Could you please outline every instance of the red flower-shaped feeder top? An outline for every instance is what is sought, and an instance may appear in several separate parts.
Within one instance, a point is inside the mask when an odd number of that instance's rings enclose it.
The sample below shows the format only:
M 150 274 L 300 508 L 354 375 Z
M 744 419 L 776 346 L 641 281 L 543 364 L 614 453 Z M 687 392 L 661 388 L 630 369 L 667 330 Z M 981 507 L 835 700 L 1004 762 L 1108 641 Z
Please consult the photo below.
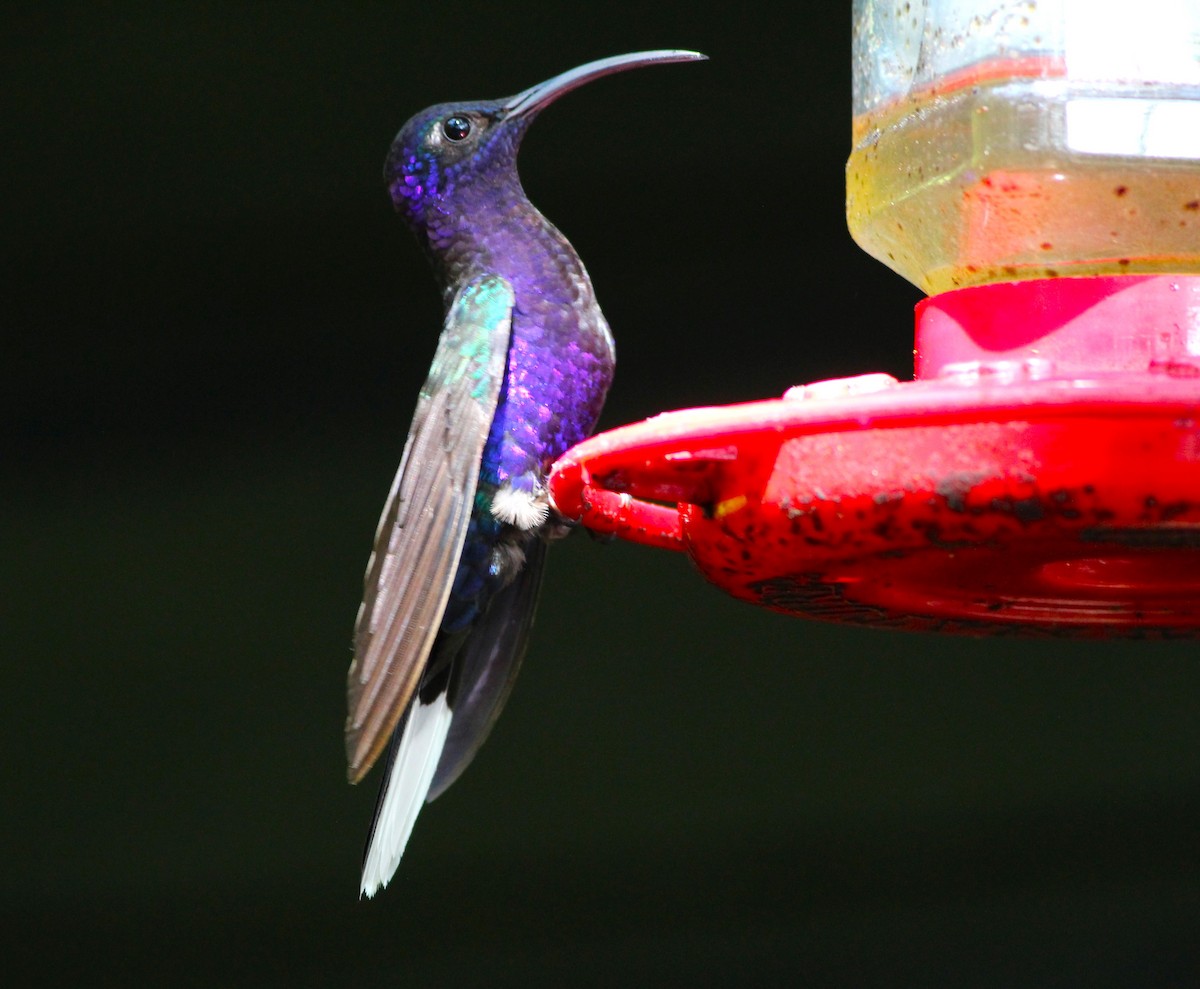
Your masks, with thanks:
M 549 485 L 557 510 L 596 531 L 689 553 L 706 578 L 739 598 L 800 616 L 917 629 L 1120 635 L 1194 635 L 1200 632 L 1200 277 L 1122 276 L 1025 281 L 969 288 L 926 299 L 917 309 L 917 379 L 904 384 L 880 373 L 793 388 L 782 399 L 676 412 L 598 435 L 568 452 L 554 467 Z

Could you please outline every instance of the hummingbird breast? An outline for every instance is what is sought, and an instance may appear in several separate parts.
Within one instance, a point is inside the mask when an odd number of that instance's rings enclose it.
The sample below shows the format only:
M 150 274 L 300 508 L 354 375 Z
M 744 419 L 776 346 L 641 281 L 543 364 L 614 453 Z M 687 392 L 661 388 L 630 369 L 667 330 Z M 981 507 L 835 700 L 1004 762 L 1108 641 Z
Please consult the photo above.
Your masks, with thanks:
M 478 273 L 500 274 L 512 284 L 516 298 L 505 378 L 485 451 L 481 482 L 525 489 L 540 485 L 549 466 L 569 448 L 587 438 L 595 427 L 613 377 L 615 353 L 612 335 L 598 304 L 587 271 L 566 238 L 530 205 L 523 210 L 510 212 L 498 226 L 484 232 L 474 260 Z
M 567 241 L 549 223 L 540 249 L 526 250 L 527 239 L 510 240 L 507 251 L 492 250 L 478 258 L 479 267 L 464 273 L 464 280 L 486 273 L 503 275 L 513 287 L 515 299 L 507 361 L 498 403 L 484 449 L 468 535 L 442 626 L 448 633 L 464 629 L 475 621 L 493 594 L 515 577 L 531 544 L 548 520 L 544 506 L 527 522 L 497 517 L 498 492 L 509 504 L 545 506 L 544 480 L 551 464 L 571 447 L 588 437 L 596 426 L 613 375 L 615 356 L 611 332 L 597 303 L 587 273 Z

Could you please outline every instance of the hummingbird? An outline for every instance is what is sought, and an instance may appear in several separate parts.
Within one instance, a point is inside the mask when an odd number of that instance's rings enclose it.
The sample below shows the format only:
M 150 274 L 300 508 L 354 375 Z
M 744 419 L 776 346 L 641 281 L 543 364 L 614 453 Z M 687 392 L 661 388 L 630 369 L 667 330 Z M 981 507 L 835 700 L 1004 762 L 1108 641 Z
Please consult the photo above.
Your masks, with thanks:
M 360 893 L 370 898 L 393 877 L 421 807 L 456 781 L 484 742 L 510 693 L 530 636 L 548 542 L 565 534 L 569 526 L 550 505 L 545 483 L 550 464 L 593 431 L 614 373 L 614 341 L 580 258 L 563 235 L 529 201 L 518 178 L 517 155 L 527 129 L 540 111 L 566 93 L 594 79 L 637 66 L 704 59 L 696 51 L 656 50 L 610 57 L 579 66 L 507 99 L 437 104 L 415 115 L 400 130 L 386 159 L 384 177 L 394 207 L 416 236 L 441 286 L 445 314 L 442 332 L 376 533 L 355 628 L 345 736 L 350 782 L 359 782 L 386 749 L 383 776 L 363 861 Z

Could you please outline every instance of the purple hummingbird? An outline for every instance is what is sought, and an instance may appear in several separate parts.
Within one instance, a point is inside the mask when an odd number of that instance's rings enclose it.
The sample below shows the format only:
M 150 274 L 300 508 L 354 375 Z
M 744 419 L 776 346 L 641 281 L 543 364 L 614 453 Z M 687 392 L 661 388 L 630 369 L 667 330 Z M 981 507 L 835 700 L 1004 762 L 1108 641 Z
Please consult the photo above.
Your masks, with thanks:
M 557 98 L 592 79 L 637 66 L 704 59 L 693 51 L 659 50 L 612 57 L 582 65 L 505 100 L 439 104 L 419 113 L 403 126 L 387 155 L 385 178 L 392 200 L 431 260 L 442 290 L 446 314 L 434 361 L 420 395 L 399 468 L 383 511 L 367 569 L 348 679 L 347 755 L 349 780 L 359 782 L 387 746 L 383 778 L 364 858 L 360 892 L 369 897 L 393 877 L 422 804 L 435 798 L 456 780 L 485 740 L 512 689 L 531 630 L 548 540 L 564 535 L 567 527 L 550 506 L 544 480 L 552 462 L 594 430 L 616 364 L 613 339 L 583 265 L 568 241 L 527 199 L 518 176 L 517 157 L 522 138 L 537 113 Z

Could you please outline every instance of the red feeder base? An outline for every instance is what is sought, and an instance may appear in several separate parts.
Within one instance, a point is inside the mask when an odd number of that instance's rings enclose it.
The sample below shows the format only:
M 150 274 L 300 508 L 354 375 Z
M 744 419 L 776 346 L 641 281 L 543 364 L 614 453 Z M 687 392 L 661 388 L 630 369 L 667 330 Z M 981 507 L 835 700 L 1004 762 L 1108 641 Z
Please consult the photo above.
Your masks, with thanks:
M 555 464 L 549 485 L 558 510 L 595 530 L 650 544 L 686 550 L 709 580 L 741 599 L 806 617 L 917 629 L 1152 636 L 1200 634 L 1200 279 L 1129 276 L 1014 283 L 962 290 L 926 300 L 918 309 L 918 370 L 933 379 L 900 384 L 886 375 L 869 375 L 793 389 L 781 400 L 672 413 L 593 437 Z

